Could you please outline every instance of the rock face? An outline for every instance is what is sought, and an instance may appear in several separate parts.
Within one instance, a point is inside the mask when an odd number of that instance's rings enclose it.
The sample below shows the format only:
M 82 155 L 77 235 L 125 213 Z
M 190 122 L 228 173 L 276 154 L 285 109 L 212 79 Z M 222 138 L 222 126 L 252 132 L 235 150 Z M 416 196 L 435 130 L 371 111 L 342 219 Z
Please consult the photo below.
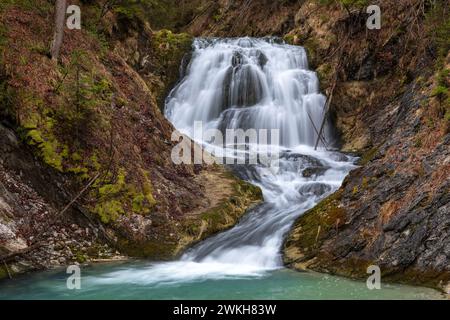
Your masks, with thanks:
M 214 19 L 214 14 L 206 11 L 190 24 L 189 30 L 195 34 L 223 36 L 258 36 L 277 35 L 294 44 L 304 46 L 308 52 L 310 64 L 318 73 L 323 91 L 330 95 L 332 90 L 331 115 L 341 136 L 341 150 L 360 154 L 359 168 L 350 173 L 339 190 L 298 219 L 284 245 L 284 260 L 289 267 L 300 269 L 310 269 L 359 278 L 367 278 L 366 267 L 372 264 L 380 266 L 384 280 L 421 284 L 444 288 L 450 279 L 449 190 L 449 80 L 448 33 L 449 6 L 446 1 L 437 1 L 434 5 L 421 7 L 422 13 L 415 15 L 412 10 L 418 3 L 411 1 L 384 1 L 380 4 L 382 12 L 382 30 L 367 30 L 365 25 L 367 17 L 364 8 L 349 7 L 349 12 L 337 3 L 321 4 L 317 1 L 293 1 L 262 3 L 258 1 L 246 1 L 244 5 L 237 1 L 220 1 L 212 11 L 220 13 L 220 19 Z M 411 16 L 417 17 L 414 28 L 408 21 Z M 309 176 L 315 172 L 302 172 Z

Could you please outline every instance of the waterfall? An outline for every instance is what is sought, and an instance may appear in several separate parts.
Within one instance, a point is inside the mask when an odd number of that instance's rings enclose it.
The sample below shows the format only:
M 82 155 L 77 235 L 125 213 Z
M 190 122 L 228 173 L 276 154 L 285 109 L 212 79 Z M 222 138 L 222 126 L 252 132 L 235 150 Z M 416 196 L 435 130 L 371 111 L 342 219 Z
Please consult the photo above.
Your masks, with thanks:
M 280 129 L 280 145 L 287 147 L 293 147 L 302 144 L 313 145 L 317 138 L 317 132 L 320 128 L 324 113 L 324 106 L 326 99 L 319 91 L 319 83 L 316 73 L 308 69 L 308 64 L 305 50 L 301 47 L 281 44 L 275 39 L 237 38 L 239 39 L 195 39 L 192 59 L 187 69 L 187 75 L 170 94 L 167 100 L 166 115 L 176 128 L 193 137 L 192 129 L 194 121 L 200 121 L 209 128 L 228 129 Z M 328 123 L 325 127 L 325 136 L 332 141 Z
M 190 136 L 194 137 L 194 122 L 199 121 L 206 127 L 224 131 L 228 129 L 278 129 L 280 150 L 279 169 L 276 175 L 263 165 L 233 165 L 233 170 L 242 178 L 262 188 L 265 202 L 251 211 L 234 228 L 208 239 L 185 253 L 181 261 L 207 264 L 212 271 L 218 268 L 223 272 L 240 268 L 240 273 L 281 267 L 280 249 L 283 237 L 289 229 L 295 218 L 318 202 L 323 197 L 338 188 L 351 166 L 350 158 L 337 152 L 315 151 L 311 147 L 316 141 L 323 117 L 326 98 L 319 91 L 318 79 L 315 72 L 309 70 L 305 51 L 302 47 L 287 45 L 275 39 L 236 38 L 232 39 L 195 39 L 192 58 L 184 77 L 171 93 L 166 101 L 166 116 L 178 130 Z M 327 122 L 323 133 L 327 141 L 332 141 L 330 126 Z M 211 147 L 208 141 L 197 141 L 207 149 Z M 303 174 L 308 167 L 312 175 Z
M 237 175 L 262 189 L 264 202 L 251 210 L 232 228 L 207 239 L 185 252 L 179 261 L 152 264 L 145 268 L 116 271 L 94 281 L 104 283 L 116 283 L 129 282 L 154 285 L 171 285 L 183 282 L 195 282 L 201 280 L 231 279 L 263 276 L 275 270 L 283 267 L 280 250 L 283 239 L 296 218 L 339 187 L 347 174 L 354 166 L 352 157 L 333 151 L 326 151 L 323 147 L 316 150 L 312 147 L 317 137 L 316 128 L 320 127 L 324 112 L 325 97 L 319 92 L 317 75 L 308 68 L 307 59 L 303 48 L 282 43 L 274 39 L 237 38 L 233 39 L 195 39 L 193 56 L 182 78 L 166 100 L 166 116 L 179 131 L 194 138 L 195 122 L 201 121 L 203 126 L 223 131 L 227 129 L 279 129 L 279 163 L 276 173 L 263 163 L 249 164 L 234 164 L 230 166 Z M 200 138 L 195 140 L 208 150 L 214 150 L 214 146 Z M 333 141 L 329 123 L 324 130 L 327 141 Z M 259 152 L 259 149 L 249 148 L 245 152 Z

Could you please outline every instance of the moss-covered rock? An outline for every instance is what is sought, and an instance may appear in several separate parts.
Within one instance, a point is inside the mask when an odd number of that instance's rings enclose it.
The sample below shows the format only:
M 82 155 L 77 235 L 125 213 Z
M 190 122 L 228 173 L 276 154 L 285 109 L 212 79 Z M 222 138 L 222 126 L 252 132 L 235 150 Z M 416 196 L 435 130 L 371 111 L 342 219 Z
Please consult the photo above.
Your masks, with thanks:
M 320 202 L 314 207 L 301 216 L 295 223 L 289 235 L 284 244 L 284 260 L 286 264 L 298 265 L 303 262 L 313 258 L 321 246 L 322 242 L 327 236 L 330 231 L 337 232 L 340 227 L 346 222 L 346 210 L 341 206 L 340 202 L 342 195 L 342 191 L 338 191 Z
M 209 206 L 206 210 L 200 208 L 190 213 L 182 220 L 168 220 L 163 217 L 154 217 L 152 223 L 154 230 L 158 230 L 158 236 L 150 235 L 142 237 L 133 238 L 128 236 L 120 236 L 118 240 L 118 246 L 122 252 L 132 256 L 144 257 L 159 260 L 173 259 L 190 246 L 212 235 L 225 230 L 235 225 L 241 216 L 250 208 L 258 203 L 262 200 L 262 192 L 260 188 L 250 184 L 233 176 L 233 174 L 221 168 L 216 168 L 217 172 L 209 172 L 208 175 L 211 182 L 222 185 L 224 189 L 229 189 L 217 199 L 216 203 L 213 207 Z M 218 195 L 206 193 L 206 197 L 212 200 Z
M 164 86 L 160 88 L 157 93 L 157 97 L 158 105 L 162 108 L 165 99 L 168 93 L 179 79 L 180 75 L 180 66 L 184 57 L 192 50 L 193 37 L 186 33 L 173 33 L 172 31 L 164 29 L 154 33 L 152 39 L 152 47 L 155 53 L 154 57 L 157 68 L 157 72 L 161 77 Z

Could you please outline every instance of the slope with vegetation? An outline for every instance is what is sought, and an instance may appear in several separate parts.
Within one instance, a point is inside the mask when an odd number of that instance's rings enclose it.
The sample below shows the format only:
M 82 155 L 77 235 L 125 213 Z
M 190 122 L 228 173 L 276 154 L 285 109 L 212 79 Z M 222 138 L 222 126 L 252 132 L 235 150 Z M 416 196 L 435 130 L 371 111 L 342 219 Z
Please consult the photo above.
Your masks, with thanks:
M 171 160 L 171 151 L 176 142 L 170 140 L 174 129 L 161 113 L 164 97 L 177 80 L 182 59 L 191 49 L 192 37 L 187 34 L 152 28 L 143 13 L 145 8 L 123 1 L 74 1 L 82 7 L 82 30 L 65 30 L 58 62 L 50 60 L 50 45 L 53 32 L 54 2 L 44 0 L 6 0 L 0 4 L 0 177 L 0 256 L 3 261 L 0 267 L 0 278 L 27 270 L 98 259 L 111 259 L 123 255 L 164 259 L 172 258 L 188 245 L 232 225 L 247 208 L 261 199 L 260 190 L 235 178 L 222 167 L 212 166 L 175 165 Z

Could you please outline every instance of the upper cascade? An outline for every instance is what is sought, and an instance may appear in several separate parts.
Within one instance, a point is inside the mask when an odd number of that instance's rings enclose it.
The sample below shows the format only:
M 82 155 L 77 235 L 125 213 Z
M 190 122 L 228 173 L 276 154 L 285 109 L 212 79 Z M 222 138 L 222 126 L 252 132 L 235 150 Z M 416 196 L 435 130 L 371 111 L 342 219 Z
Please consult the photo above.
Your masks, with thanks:
M 192 136 L 193 125 L 195 121 L 201 121 L 206 128 L 231 129 L 279 129 L 280 145 L 287 147 L 293 147 L 299 145 L 314 145 L 323 119 L 326 99 L 319 91 L 319 83 L 316 73 L 308 69 L 307 55 L 304 48 L 285 44 L 277 38 L 247 38 L 213 39 L 198 38 L 194 42 L 194 52 L 185 76 L 168 97 L 166 107 L 166 117 L 182 132 Z M 324 135 L 330 142 L 330 126 L 325 124 Z

